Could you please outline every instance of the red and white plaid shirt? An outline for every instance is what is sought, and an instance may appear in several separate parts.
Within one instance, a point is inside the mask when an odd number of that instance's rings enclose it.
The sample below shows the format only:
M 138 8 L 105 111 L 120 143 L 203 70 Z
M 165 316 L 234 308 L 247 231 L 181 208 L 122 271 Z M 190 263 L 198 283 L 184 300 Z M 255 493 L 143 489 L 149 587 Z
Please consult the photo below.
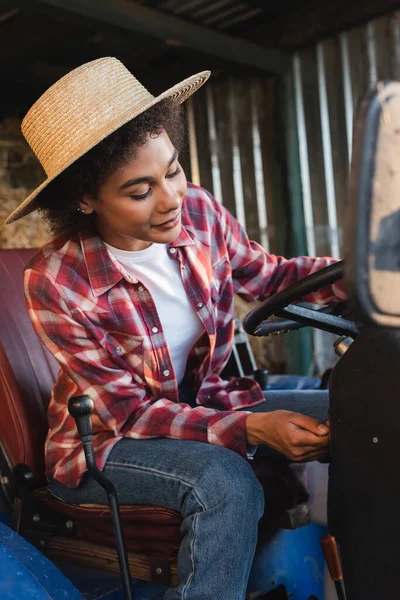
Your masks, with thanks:
M 194 346 L 189 357 L 187 370 L 193 374 L 193 388 L 198 389 L 196 409 L 179 402 L 177 382 L 165 338 L 152 296 L 142 283 L 131 277 L 110 254 L 96 233 L 87 231 L 55 238 L 43 247 L 28 265 L 25 272 L 25 289 L 30 316 L 36 332 L 61 367 L 48 410 L 49 430 L 46 445 L 47 474 L 72 487 L 77 486 L 86 468 L 84 455 L 74 422 L 67 409 L 68 400 L 75 395 L 88 394 L 96 403 L 93 418 L 94 445 L 99 468 L 103 468 L 113 446 L 124 437 L 142 439 L 162 437 L 186 439 L 221 445 L 246 456 L 245 413 L 237 410 L 262 402 L 264 397 L 257 383 L 248 377 L 224 382 L 219 376 L 231 352 L 234 331 L 233 300 L 235 293 L 247 301 L 261 300 L 331 263 L 333 259 L 300 257 L 289 260 L 269 254 L 257 243 L 250 241 L 238 221 L 204 190 L 189 183 L 182 210 L 182 229 L 177 240 L 169 244 L 167 250 L 171 259 L 179 262 L 184 288 L 205 329 L 205 333 Z M 331 286 L 314 294 L 308 300 L 325 303 L 345 297 L 341 286 Z M 201 406 L 211 402 L 223 412 Z

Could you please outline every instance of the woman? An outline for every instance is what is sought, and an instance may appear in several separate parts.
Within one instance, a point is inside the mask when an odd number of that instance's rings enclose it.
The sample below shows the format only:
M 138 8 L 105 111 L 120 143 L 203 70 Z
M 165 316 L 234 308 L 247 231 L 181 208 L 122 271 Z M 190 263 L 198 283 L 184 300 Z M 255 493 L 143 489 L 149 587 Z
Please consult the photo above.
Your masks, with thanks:
M 218 377 L 230 354 L 233 338 L 233 293 L 247 300 L 264 299 L 295 281 L 329 264 L 331 259 L 299 258 L 288 260 L 268 254 L 256 243 L 250 242 L 236 219 L 204 190 L 187 182 L 178 158 L 183 130 L 179 104 L 208 79 L 208 71 L 194 76 L 154 99 L 116 59 L 105 57 L 74 70 L 49 89 L 29 111 L 23 122 L 22 131 L 48 173 L 48 178 L 8 219 L 9 223 L 38 208 L 58 235 L 41 249 L 25 270 L 25 287 L 30 316 L 37 333 L 61 366 L 48 411 L 49 431 L 46 446 L 47 473 L 53 494 L 69 502 L 104 502 L 102 490 L 87 476 L 82 448 L 66 403 L 71 396 L 88 393 L 96 403 L 93 421 L 96 461 L 115 484 L 121 503 L 162 505 L 182 512 L 184 537 L 178 558 L 179 586 L 166 592 L 164 599 L 243 600 L 257 537 L 257 523 L 263 511 L 263 493 L 246 459 L 256 451 L 277 452 L 291 460 L 310 461 L 326 455 L 328 440 L 326 392 L 298 392 L 295 399 L 301 410 L 293 413 L 294 399 L 286 394 L 265 396 L 256 382 L 245 377 L 225 382 Z M 343 298 L 341 288 L 332 286 L 312 296 L 310 300 L 328 302 Z

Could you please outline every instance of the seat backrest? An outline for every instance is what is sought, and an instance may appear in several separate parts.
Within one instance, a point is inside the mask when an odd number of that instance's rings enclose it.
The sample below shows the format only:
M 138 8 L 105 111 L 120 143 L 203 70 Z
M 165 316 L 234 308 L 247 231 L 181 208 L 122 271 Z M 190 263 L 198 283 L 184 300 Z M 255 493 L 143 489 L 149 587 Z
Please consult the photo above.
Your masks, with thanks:
M 21 463 L 28 464 L 40 482 L 44 477 L 44 442 L 47 431 L 46 414 L 52 388 L 59 369 L 58 364 L 41 343 L 31 324 L 26 305 L 23 288 L 23 268 L 35 253 L 35 249 L 1 249 L 0 254 L 0 281 L 1 285 L 0 300 L 0 438 L 1 448 L 11 467 Z

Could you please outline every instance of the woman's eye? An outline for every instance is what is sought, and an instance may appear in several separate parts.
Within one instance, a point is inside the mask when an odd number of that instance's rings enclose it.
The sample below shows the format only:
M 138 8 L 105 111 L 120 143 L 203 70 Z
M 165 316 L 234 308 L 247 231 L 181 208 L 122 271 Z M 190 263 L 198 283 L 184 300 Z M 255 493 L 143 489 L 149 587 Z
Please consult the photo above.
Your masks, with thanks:
M 149 189 L 146 193 L 138 195 L 130 195 L 131 198 L 138 201 L 143 200 L 150 196 L 151 192 L 151 188 L 149 188 Z
M 181 168 L 178 166 L 175 171 L 171 173 L 166 175 L 166 178 L 172 178 L 176 177 L 181 171 Z
M 137 201 L 144 200 L 150 196 L 152 192 L 152 188 L 149 188 L 148 191 L 143 194 L 137 195 L 130 194 L 130 198 L 131 198 Z M 182 170 L 180 166 L 176 166 L 178 167 L 171 173 L 166 175 L 166 179 L 167 178 L 171 179 L 177 176 L 181 171 Z

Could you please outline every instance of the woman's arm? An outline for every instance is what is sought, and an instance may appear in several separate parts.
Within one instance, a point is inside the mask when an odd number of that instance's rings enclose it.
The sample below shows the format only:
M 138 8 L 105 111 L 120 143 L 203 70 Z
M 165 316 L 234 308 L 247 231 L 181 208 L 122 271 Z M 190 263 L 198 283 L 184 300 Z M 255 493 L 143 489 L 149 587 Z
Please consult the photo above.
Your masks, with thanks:
M 313 258 L 304 256 L 288 259 L 268 253 L 256 242 L 250 241 L 246 233 L 238 221 L 220 204 L 216 203 L 216 209 L 220 214 L 220 218 L 216 219 L 215 228 L 215 237 L 221 236 L 225 238 L 232 270 L 235 292 L 246 301 L 263 300 L 278 292 L 299 280 L 337 261 L 331 257 Z M 322 304 L 327 304 L 346 299 L 341 281 L 325 287 L 305 297 L 305 301 Z
M 246 457 L 246 413 L 234 411 L 219 411 L 202 407 L 192 408 L 185 404 L 181 404 L 164 397 L 156 398 L 146 386 L 135 381 L 133 370 L 123 357 L 111 356 L 104 343 L 90 328 L 90 324 L 85 323 L 86 316 L 79 306 L 72 306 L 63 293 L 61 287 L 46 275 L 28 269 L 25 273 L 25 289 L 30 317 L 36 332 L 49 351 L 59 363 L 63 371 L 75 384 L 73 395 L 88 394 L 95 402 L 94 423 L 94 434 L 112 431 L 114 435 L 135 438 L 151 438 L 160 437 L 188 439 L 225 446 Z M 68 397 L 57 398 L 57 412 L 54 418 L 60 422 L 51 425 L 60 428 L 61 438 L 77 438 L 75 425 L 67 410 Z

